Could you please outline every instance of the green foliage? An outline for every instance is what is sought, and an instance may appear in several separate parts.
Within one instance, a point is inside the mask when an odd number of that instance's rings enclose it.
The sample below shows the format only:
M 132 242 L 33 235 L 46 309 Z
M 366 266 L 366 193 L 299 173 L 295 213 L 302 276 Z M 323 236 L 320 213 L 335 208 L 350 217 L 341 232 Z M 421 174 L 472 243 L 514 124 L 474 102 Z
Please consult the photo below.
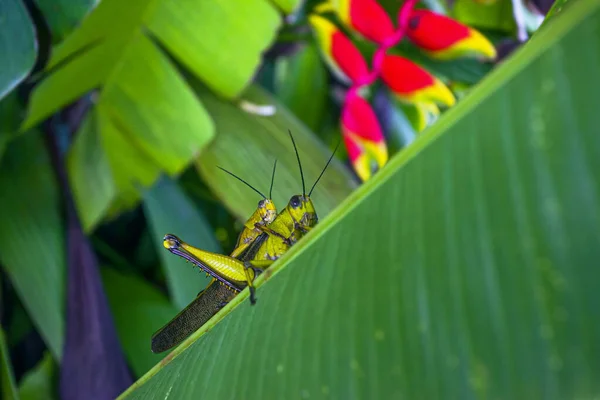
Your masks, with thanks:
M 177 313 L 178 308 L 173 306 L 166 297 L 155 288 L 135 276 L 122 274 L 110 269 L 106 268 L 102 271 L 104 285 L 109 301 L 121 343 L 130 364 L 136 376 L 140 376 L 161 360 L 161 355 L 153 354 L 150 350 L 150 336 Z
M 208 282 L 197 270 L 163 248 L 162 237 L 172 232 L 195 246 L 221 253 L 230 251 L 241 223 L 255 210 L 259 195 L 216 168 L 225 167 L 267 194 L 273 161 L 279 160 L 272 197 L 280 210 L 302 186 L 287 130 L 296 137 L 308 188 L 316 180 L 340 135 L 338 103 L 344 88 L 329 75 L 307 30 L 306 17 L 319 0 L 237 0 L 226 2 L 151 0 L 35 0 L 28 2 L 36 27 L 20 0 L 0 1 L 0 239 L 1 295 L 0 370 L 2 398 L 56 399 L 65 330 L 66 282 L 65 210 L 70 194 L 101 269 L 102 283 L 109 303 L 80 304 L 98 309 L 109 306 L 120 343 L 134 377 L 141 378 L 123 397 L 136 398 L 355 398 L 589 398 L 600 393 L 595 377 L 600 373 L 600 325 L 596 319 L 600 220 L 598 117 L 592 108 L 600 83 L 596 68 L 600 52 L 600 5 L 595 0 L 559 0 L 534 38 L 499 66 L 474 60 L 434 61 L 407 40 L 392 50 L 422 65 L 451 86 L 460 103 L 420 135 L 411 128 L 411 110 L 398 104 L 375 84 L 369 94 L 385 131 L 391 162 L 361 189 L 345 164 L 343 145 L 312 195 L 321 223 L 258 280 L 258 305 L 249 307 L 246 290 L 169 355 L 150 352 L 150 336 L 188 304 Z M 455 17 L 472 26 L 494 32 L 494 41 L 514 35 L 510 1 L 483 5 L 473 0 L 423 0 L 419 5 Z M 56 167 L 66 162 L 68 189 L 59 188 Z M 373 55 L 374 46 L 356 36 L 356 43 L 367 60 Z M 37 38 L 41 71 L 23 82 L 36 60 Z M 400 3 L 380 0 L 394 20 Z M 18 383 L 17 391 L 9 354 L 13 357 Z M 92 362 L 80 368 L 105 368 Z M 31 128 L 46 120 L 42 130 Z
M 512 17 L 513 11 L 512 1 L 504 1 L 500 0 L 487 4 L 472 0 L 457 0 L 454 4 L 452 10 L 452 16 L 463 23 L 474 27 L 478 29 L 486 29 L 504 31 L 510 34 L 514 34 L 516 30 L 516 24 Z
M 29 132 L 11 143 L 0 164 L 0 210 L 2 210 L 2 222 L 0 226 L 0 261 L 38 330 L 55 358 L 60 360 L 64 336 L 64 286 L 65 266 L 64 239 L 60 216 L 59 195 L 48 156 L 43 146 L 42 138 L 39 132 Z
M 9 355 L 8 352 L 8 347 L 6 343 L 4 330 L 0 326 L 0 390 L 0 395 L 3 400 L 17 400 L 19 399 Z
M 278 60 L 275 66 L 276 81 L 275 86 L 275 93 L 278 99 L 311 130 L 317 131 L 327 110 L 325 107 L 329 96 L 327 82 L 327 71 L 320 57 L 316 44 L 311 42 L 303 47 L 291 57 Z
M 0 4 L 0 100 L 4 97 L 20 83 L 28 74 L 35 63 L 37 46 L 34 28 L 26 9 L 21 0 L 4 0 Z
M 196 164 L 207 185 L 222 199 L 224 203 L 242 222 L 255 210 L 258 200 L 251 190 L 227 177 L 216 168 L 219 165 L 243 176 L 247 181 L 256 185 L 263 192 L 267 192 L 274 160 L 278 160 L 273 196 L 275 203 L 281 208 L 287 203 L 291 195 L 301 191 L 301 185 L 297 162 L 287 135 L 288 129 L 293 133 L 301 154 L 302 163 L 307 185 L 312 185 L 323 168 L 331 153 L 319 140 L 282 105 L 260 88 L 253 86 L 246 93 L 246 100 L 256 104 L 266 104 L 274 106 L 277 112 L 274 116 L 264 117 L 242 112 L 230 103 L 220 100 L 208 91 L 197 88 L 197 92 L 215 121 L 217 136 Z M 347 170 L 339 161 L 334 160 L 313 193 L 319 215 L 325 216 L 347 196 L 356 184 Z
M 100 0 L 34 0 L 49 27 L 52 34 L 52 39 L 53 43 L 57 43 L 64 39 L 75 27 L 79 22 Z
M 19 396 L 21 400 L 50 400 L 55 399 L 53 387 L 54 378 L 56 370 L 52 356 L 48 353 L 45 353 L 41 361 L 21 379 L 19 387 Z
M 165 365 L 159 365 L 122 397 L 130 398 L 184 398 L 200 393 L 207 398 L 441 398 L 590 398 L 599 392 L 600 357 L 597 288 L 600 274 L 595 261 L 600 257 L 599 170 L 598 114 L 590 107 L 600 83 L 595 67 L 600 47 L 600 4 L 592 0 L 581 0 L 557 17 L 515 55 L 492 73 L 466 98 L 355 193 L 273 267 L 268 277 L 259 277 L 258 305 L 250 308 L 245 291 L 224 310 L 232 314 L 213 327 L 196 332 Z
M 25 129 L 35 125 L 90 90 L 99 89 L 92 97 L 95 108 L 82 127 L 69 157 L 69 173 L 80 215 L 86 231 L 92 230 L 107 214 L 111 216 L 138 204 L 140 187 L 150 187 L 163 170 L 172 176 L 180 173 L 214 136 L 214 126 L 211 118 L 164 50 L 218 93 L 230 98 L 238 95 L 253 74 L 260 60 L 261 53 L 272 40 L 280 22 L 274 7 L 261 0 L 214 3 L 200 3 L 188 0 L 175 3 L 163 0 L 122 2 L 114 0 L 105 0 L 85 19 L 80 27 L 55 49 L 46 69 L 47 76 L 36 88 L 30 102 L 28 118 L 23 125 Z

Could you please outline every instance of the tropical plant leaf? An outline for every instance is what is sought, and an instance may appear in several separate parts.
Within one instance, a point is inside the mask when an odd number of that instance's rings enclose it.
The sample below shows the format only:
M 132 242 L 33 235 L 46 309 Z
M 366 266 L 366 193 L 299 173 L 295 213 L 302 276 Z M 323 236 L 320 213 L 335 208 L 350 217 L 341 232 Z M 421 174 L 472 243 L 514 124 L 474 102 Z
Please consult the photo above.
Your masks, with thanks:
M 1 100 L 0 101 L 0 160 L 10 140 L 17 136 L 21 119 L 21 115 L 24 111 L 19 102 L 18 97 L 16 92 L 13 92 Z
M 282 57 L 275 62 L 275 89 L 276 97 L 296 116 L 313 131 L 317 131 L 326 111 L 327 100 L 329 96 L 328 79 L 327 71 L 322 61 L 315 43 L 311 42 L 298 50 L 292 57 Z M 295 82 L 302 82 L 302 84 L 295 84 Z
M 122 396 L 135 399 L 181 398 L 199 393 L 208 398 L 289 398 L 310 397 L 357 398 L 592 398 L 600 392 L 600 323 L 597 317 L 600 246 L 600 139 L 597 133 L 600 117 L 590 104 L 597 96 L 600 80 L 595 67 L 600 56 L 600 3 L 594 0 L 579 0 L 536 35 L 418 139 L 350 197 L 258 280 L 258 305 L 249 307 L 246 290 L 221 311 L 232 313 L 198 341 L 206 329 L 198 331 Z
M 181 258 L 173 255 L 163 247 L 162 239 L 166 233 L 174 233 L 190 243 L 203 249 L 218 253 L 222 252 L 212 229 L 204 217 L 180 188 L 177 183 L 167 178 L 161 178 L 153 188 L 145 193 L 144 200 L 144 209 L 150 224 L 153 240 L 166 274 L 169 293 L 173 303 L 178 309 L 182 309 L 189 304 L 208 283 L 209 279 L 201 279 L 197 268 L 185 263 Z
M 113 176 L 106 149 L 103 145 L 98 126 L 97 114 L 93 109 L 83 121 L 76 138 L 68 154 L 67 163 L 70 184 L 82 226 L 85 232 L 89 232 L 99 223 L 110 207 L 118 193 L 116 180 Z M 115 149 L 123 154 L 129 151 L 129 163 L 136 165 L 135 150 L 131 151 L 131 147 L 122 146 Z M 148 179 L 139 179 L 140 183 L 154 180 L 157 172 L 150 168 L 144 172 L 150 172 Z M 116 174 L 125 174 L 121 170 L 114 168 Z M 116 160 L 126 160 L 125 154 Z M 127 187 L 127 181 L 121 189 L 125 191 Z M 132 167 L 124 170 L 125 171 L 132 171 Z M 135 177 L 140 177 L 136 173 Z
M 2 210 L 2 223 L 0 223 L 0 260 L 33 322 L 55 358 L 60 359 L 63 347 L 64 325 L 64 305 L 65 247 L 60 212 L 60 199 L 53 171 L 39 132 L 32 131 L 12 141 L 0 164 L 0 186 L 3 190 L 0 196 L 0 210 Z
M 30 103 L 30 111 L 25 127 L 34 125 L 87 92 L 98 87 L 103 88 L 97 104 L 107 103 L 115 108 L 125 103 L 130 107 L 139 108 L 137 120 L 148 128 L 162 128 L 172 136 L 179 133 L 175 127 L 183 123 L 187 124 L 186 136 L 203 132 L 194 120 L 206 117 L 199 102 L 191 97 L 187 88 L 181 83 L 177 73 L 148 35 L 152 35 L 182 63 L 220 94 L 230 97 L 237 95 L 248 82 L 259 62 L 261 53 L 273 39 L 281 20 L 271 5 L 262 0 L 214 3 L 208 3 L 185 0 L 174 3 L 168 0 L 132 1 L 105 0 L 84 20 L 82 24 L 54 53 L 47 67 L 50 75 L 36 89 Z M 173 105 L 160 97 L 167 94 L 179 102 Z M 103 96 L 107 90 L 118 99 Z M 180 116 L 194 107 L 196 113 Z
M 7 345 L 4 331 L 0 326 L 0 366 L 2 367 L 0 370 L 0 395 L 3 400 L 18 400 L 19 398 L 14 376 Z
M 514 33 L 516 30 L 516 24 L 514 19 L 512 2 L 500 1 L 496 1 L 490 4 L 486 4 L 481 2 L 470 0 L 458 0 L 454 3 L 451 16 L 465 24 L 478 29 L 486 29 L 503 31 L 509 33 Z
M 150 352 L 150 338 L 159 328 L 177 314 L 178 309 L 171 304 L 166 296 L 157 289 L 135 276 L 121 274 L 105 267 L 102 271 L 104 285 L 113 314 L 120 341 L 126 354 L 128 361 L 136 376 L 141 376 L 160 360 L 161 356 Z
M 301 0 L 271 0 L 274 4 L 278 6 L 281 10 L 288 14 L 290 14 L 297 10 L 303 3 L 303 1 Z
M 24 5 L 20 0 L 6 0 L 0 3 L 0 54 L 2 55 L 0 59 L 0 100 L 4 97 L 22 81 L 29 73 L 35 62 L 37 49 L 37 45 L 34 28 L 32 22 Z
M 53 379 L 55 371 L 55 367 L 53 358 L 49 353 L 45 353 L 41 361 L 32 369 L 27 372 L 23 377 L 19 385 L 19 396 L 21 400 L 51 400 L 57 398 L 54 394 Z
M 64 39 L 75 27 L 82 19 L 100 0 L 33 0 L 43 15 L 46 23 L 47 23 L 52 34 L 52 42 L 57 43 Z
M 113 215 L 136 204 L 139 200 L 139 187 L 150 187 L 163 169 L 171 176 L 180 173 L 214 136 L 214 128 L 209 115 L 162 49 L 167 49 L 175 58 L 203 80 L 210 88 L 227 97 L 234 97 L 244 88 L 260 61 L 260 54 L 272 40 L 281 20 L 273 7 L 263 0 L 238 2 L 208 3 L 186 0 L 175 3 L 165 0 L 119 2 L 115 0 L 105 0 L 85 19 L 81 26 L 57 48 L 48 65 L 48 77 L 37 86 L 33 94 L 24 128 L 34 125 L 91 90 L 100 88 L 99 94 L 94 94 L 95 113 L 81 128 L 69 159 L 70 178 L 74 186 L 79 215 L 86 231 L 90 231 L 106 214 Z M 96 180 L 103 182 L 99 188 L 90 188 Z M 162 47 L 155 45 L 154 39 L 159 40 Z
M 260 116 L 248 113 L 230 103 L 223 101 L 196 85 L 196 90 L 214 119 L 218 135 L 199 158 L 196 165 L 205 181 L 224 203 L 240 220 L 245 221 L 254 210 L 260 198 L 245 186 L 225 175 L 217 166 L 221 166 L 239 175 L 264 193 L 268 191 L 274 159 L 278 161 L 273 194 L 273 198 L 278 207 L 284 207 L 292 195 L 300 193 L 302 187 L 296 158 L 288 133 L 289 129 L 294 136 L 299 150 L 308 191 L 327 162 L 332 150 L 324 148 L 322 142 L 317 138 L 281 104 L 263 90 L 253 85 L 245 94 L 245 98 L 252 103 L 273 106 L 277 110 L 275 116 Z M 317 186 L 312 197 L 317 201 L 319 215 L 325 216 L 343 200 L 356 185 L 348 170 L 338 161 L 334 159 Z

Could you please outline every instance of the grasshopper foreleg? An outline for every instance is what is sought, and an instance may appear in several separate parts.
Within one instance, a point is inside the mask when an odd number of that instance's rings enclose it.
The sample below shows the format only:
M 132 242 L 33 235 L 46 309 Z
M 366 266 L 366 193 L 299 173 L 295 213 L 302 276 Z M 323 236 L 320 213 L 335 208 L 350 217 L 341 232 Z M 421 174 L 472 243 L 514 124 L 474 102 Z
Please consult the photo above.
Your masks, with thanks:
M 256 304 L 255 288 L 253 282 L 256 276 L 263 272 L 263 270 L 270 266 L 273 262 L 273 260 L 253 260 L 249 261 L 244 261 L 244 268 L 249 289 L 250 293 L 250 301 L 252 305 Z

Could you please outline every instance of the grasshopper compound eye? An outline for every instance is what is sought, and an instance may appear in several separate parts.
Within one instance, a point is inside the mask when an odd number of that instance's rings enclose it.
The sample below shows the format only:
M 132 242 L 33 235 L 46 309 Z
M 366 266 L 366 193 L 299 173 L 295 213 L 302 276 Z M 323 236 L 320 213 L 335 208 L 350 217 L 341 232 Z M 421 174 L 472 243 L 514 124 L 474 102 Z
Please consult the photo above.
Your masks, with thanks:
M 168 234 L 164 236 L 163 241 L 163 246 L 167 249 L 176 249 L 180 247 L 181 243 L 180 239 L 176 236 L 171 234 Z
M 301 203 L 302 203 L 300 197 L 301 196 L 295 195 L 297 196 L 293 196 L 290 200 L 290 204 L 292 208 L 296 208 L 300 207 Z
M 264 208 L 265 206 L 265 200 L 263 199 L 262 201 L 261 199 L 258 203 L 258 208 Z

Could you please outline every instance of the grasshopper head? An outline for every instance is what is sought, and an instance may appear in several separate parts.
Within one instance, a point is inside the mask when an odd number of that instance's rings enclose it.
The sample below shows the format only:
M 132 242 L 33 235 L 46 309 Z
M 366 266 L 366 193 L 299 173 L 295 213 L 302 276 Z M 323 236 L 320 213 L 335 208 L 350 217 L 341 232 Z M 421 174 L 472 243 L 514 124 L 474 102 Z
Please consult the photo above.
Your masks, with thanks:
M 181 241 L 177 236 L 170 234 L 166 234 L 163 239 L 163 245 L 166 249 L 170 250 L 172 249 L 176 249 L 180 247 L 182 242 Z
M 294 195 L 290 200 L 286 208 L 295 221 L 296 221 L 303 226 L 313 227 L 317 224 L 318 220 L 317 214 L 312 201 L 309 196 L 305 195 Z
M 258 202 L 257 212 L 259 213 L 260 219 L 259 223 L 266 225 L 270 224 L 275 218 L 277 214 L 277 211 L 273 201 L 270 199 L 264 198 Z

